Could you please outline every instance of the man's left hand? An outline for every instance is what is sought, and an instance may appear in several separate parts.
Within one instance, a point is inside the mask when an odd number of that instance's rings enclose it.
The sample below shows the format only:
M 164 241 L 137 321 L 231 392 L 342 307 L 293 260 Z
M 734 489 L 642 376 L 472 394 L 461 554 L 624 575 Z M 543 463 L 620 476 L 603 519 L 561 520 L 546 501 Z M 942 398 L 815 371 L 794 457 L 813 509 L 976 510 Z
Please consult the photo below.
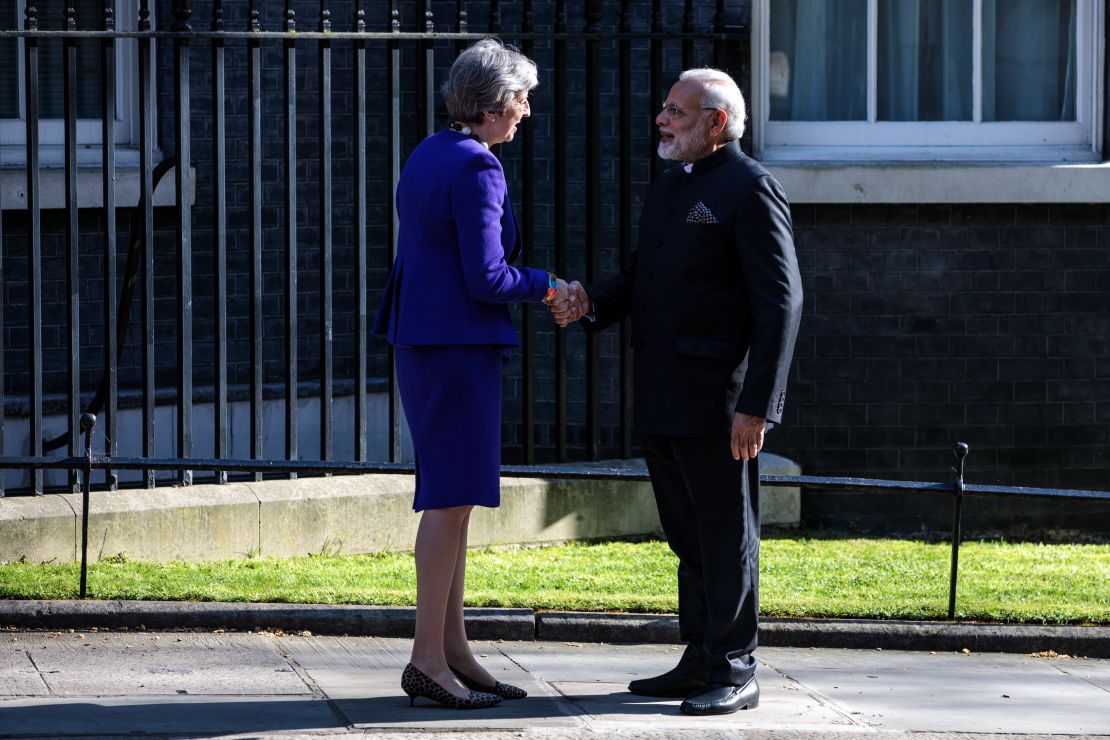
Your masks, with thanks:
M 756 457 L 763 446 L 766 423 L 766 419 L 737 412 L 734 416 L 731 433 L 731 449 L 734 460 L 742 460 L 747 461 Z

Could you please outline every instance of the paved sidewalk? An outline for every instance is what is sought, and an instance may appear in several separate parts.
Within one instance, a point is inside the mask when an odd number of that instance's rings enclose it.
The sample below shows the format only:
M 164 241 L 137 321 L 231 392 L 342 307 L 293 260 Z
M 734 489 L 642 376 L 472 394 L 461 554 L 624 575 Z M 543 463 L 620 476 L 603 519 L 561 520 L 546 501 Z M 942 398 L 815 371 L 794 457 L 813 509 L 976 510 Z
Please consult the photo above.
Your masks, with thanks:
M 669 668 L 680 654 L 675 645 L 618 645 L 572 642 L 476 642 L 487 666 L 499 679 L 527 687 L 530 697 L 487 710 L 465 712 L 442 709 L 423 699 L 412 709 L 398 685 L 410 644 L 406 639 L 374 637 L 329 637 L 267 633 L 45 632 L 0 632 L 0 736 L 226 735 L 257 736 L 367 735 L 409 738 L 452 734 L 455 738 L 540 736 L 564 738 L 622 737 L 847 738 L 950 738 L 1070 736 L 1110 738 L 1110 660 L 987 653 L 785 648 L 760 648 L 761 707 L 726 717 L 692 718 L 679 714 L 677 701 L 656 701 L 626 693 L 627 681 Z

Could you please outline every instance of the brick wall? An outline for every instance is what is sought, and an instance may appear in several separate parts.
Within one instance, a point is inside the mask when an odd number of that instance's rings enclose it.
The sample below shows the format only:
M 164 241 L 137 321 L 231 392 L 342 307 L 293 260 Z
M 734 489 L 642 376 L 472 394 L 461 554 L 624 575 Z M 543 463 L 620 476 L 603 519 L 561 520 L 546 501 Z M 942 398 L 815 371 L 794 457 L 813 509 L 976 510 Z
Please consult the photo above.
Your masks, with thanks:
M 794 205 L 797 250 L 807 293 L 784 425 L 771 435 L 770 449 L 797 459 L 807 473 L 929 480 L 949 480 L 953 442 L 969 443 L 968 482 L 1052 487 L 1110 489 L 1110 208 L 1094 203 L 1086 206 L 991 205 L 867 206 Z M 950 516 L 948 498 L 920 497 L 895 507 L 877 503 L 895 494 L 852 497 L 810 493 L 805 514 L 810 523 L 850 521 L 862 526 L 889 527 L 894 517 L 901 527 L 944 526 Z M 1005 520 L 1033 528 L 1089 525 L 1088 515 L 1110 524 L 1110 507 L 1040 506 L 974 499 L 968 508 L 972 523 Z

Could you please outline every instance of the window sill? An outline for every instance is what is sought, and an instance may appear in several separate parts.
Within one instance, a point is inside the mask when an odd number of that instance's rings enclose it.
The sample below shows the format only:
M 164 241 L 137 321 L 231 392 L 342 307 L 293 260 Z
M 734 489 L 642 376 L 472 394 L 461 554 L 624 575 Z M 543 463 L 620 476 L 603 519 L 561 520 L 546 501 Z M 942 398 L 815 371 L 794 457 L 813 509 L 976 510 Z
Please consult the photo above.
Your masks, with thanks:
M 876 162 L 842 162 L 804 163 L 771 160 L 761 162 L 782 184 L 790 201 L 797 203 L 1077 203 L 1104 203 L 1110 190 L 1110 163 L 1032 163 Z
M 25 210 L 27 206 L 27 176 L 25 167 L 0 167 L 0 206 L 4 210 Z M 65 169 L 43 167 L 39 171 L 39 206 L 41 210 L 65 209 Z M 100 166 L 90 167 L 79 167 L 77 171 L 77 203 L 79 209 L 103 208 L 103 171 Z M 136 167 L 119 166 L 116 170 L 115 195 L 117 208 L 131 208 L 138 205 L 141 186 L 140 170 Z M 161 180 L 154 194 L 154 207 L 176 206 L 175 174 L 172 167 Z M 195 168 L 189 168 L 186 190 L 190 207 L 195 203 Z

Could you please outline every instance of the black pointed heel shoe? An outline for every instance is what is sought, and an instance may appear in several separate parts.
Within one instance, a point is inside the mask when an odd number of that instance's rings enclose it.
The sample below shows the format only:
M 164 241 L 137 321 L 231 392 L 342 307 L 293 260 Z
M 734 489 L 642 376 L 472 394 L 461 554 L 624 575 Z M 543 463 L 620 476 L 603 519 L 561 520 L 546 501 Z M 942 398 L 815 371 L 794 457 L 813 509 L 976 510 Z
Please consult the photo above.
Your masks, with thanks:
M 455 709 L 475 709 L 493 707 L 502 701 L 501 697 L 490 693 L 471 690 L 467 698 L 460 699 L 452 694 L 410 663 L 404 669 L 401 680 L 401 686 L 403 690 L 410 698 L 410 707 L 414 705 L 416 697 L 427 698 L 447 707 Z
M 525 690 L 515 686 L 497 681 L 493 687 L 485 686 L 472 679 L 453 667 L 449 666 L 454 674 L 465 687 L 473 691 L 482 692 L 496 695 L 503 699 L 509 700 L 525 698 L 528 694 Z

